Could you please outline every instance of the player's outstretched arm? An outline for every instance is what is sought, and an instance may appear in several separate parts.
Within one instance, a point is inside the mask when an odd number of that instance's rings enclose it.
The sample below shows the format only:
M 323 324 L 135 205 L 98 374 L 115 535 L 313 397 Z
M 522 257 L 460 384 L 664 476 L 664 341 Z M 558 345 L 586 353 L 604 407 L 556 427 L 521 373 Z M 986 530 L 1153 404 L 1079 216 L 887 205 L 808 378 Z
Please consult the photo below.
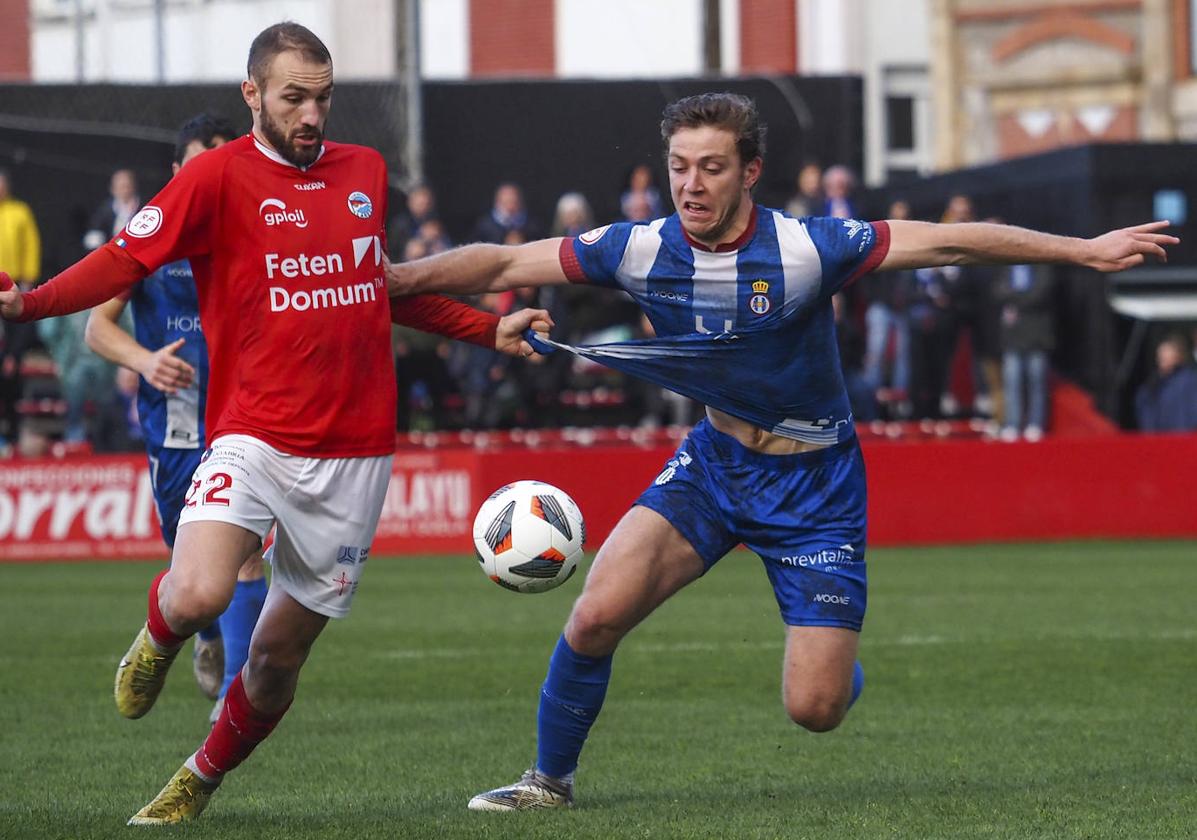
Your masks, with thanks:
M 0 317 L 16 321 L 28 321 L 64 315 L 91 308 L 120 294 L 148 275 L 149 271 L 122 249 L 110 243 L 94 251 L 47 282 L 30 292 L 20 292 L 0 282 Z
M 877 269 L 881 271 L 976 263 L 1066 263 L 1088 267 L 1103 272 L 1117 271 L 1141 265 L 1147 258 L 1167 261 L 1165 246 L 1178 244 L 1178 238 L 1161 232 L 1170 223 L 1158 221 L 1108 232 L 1092 239 L 1058 236 L 1007 225 L 979 223 L 939 224 L 899 220 L 888 221 L 890 236 L 888 253 Z
M 126 304 L 122 298 L 114 298 L 93 308 L 89 315 L 85 333 L 85 340 L 89 348 L 107 360 L 137 372 L 154 388 L 171 395 L 191 384 L 195 374 L 194 368 L 175 354 L 186 341 L 181 338 L 155 351 L 150 350 L 139 343 L 118 324 Z
M 504 291 L 515 288 L 568 283 L 558 257 L 562 239 L 554 238 L 513 246 L 481 244 L 468 245 L 412 262 L 388 265 L 386 271 L 389 296 L 429 292 L 443 292 L 453 294 L 474 294 L 492 291 Z

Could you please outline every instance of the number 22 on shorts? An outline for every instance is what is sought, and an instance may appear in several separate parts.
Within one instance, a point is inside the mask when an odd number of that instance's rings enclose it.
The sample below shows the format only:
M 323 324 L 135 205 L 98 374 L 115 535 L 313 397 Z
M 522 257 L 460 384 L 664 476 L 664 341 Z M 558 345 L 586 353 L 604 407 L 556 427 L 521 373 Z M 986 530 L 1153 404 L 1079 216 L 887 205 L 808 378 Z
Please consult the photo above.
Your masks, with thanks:
M 214 473 L 205 479 L 193 479 L 185 500 L 185 506 L 189 508 L 194 507 L 198 504 L 209 505 L 229 506 L 231 501 L 223 492 L 230 489 L 233 483 L 232 477 L 226 473 Z M 206 487 L 201 494 L 201 486 Z

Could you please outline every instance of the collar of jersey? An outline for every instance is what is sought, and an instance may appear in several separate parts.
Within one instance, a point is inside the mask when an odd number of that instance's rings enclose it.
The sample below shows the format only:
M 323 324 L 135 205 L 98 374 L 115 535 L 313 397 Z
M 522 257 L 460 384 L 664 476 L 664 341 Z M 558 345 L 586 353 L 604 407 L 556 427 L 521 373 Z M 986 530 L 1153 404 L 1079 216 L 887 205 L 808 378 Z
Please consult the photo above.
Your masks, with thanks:
M 754 202 L 747 226 L 741 235 L 731 242 L 720 244 L 712 248 L 691 238 L 683 226 L 682 231 L 686 241 L 692 247 L 703 251 L 720 253 L 737 251 L 749 242 L 755 234 L 758 216 L 758 207 Z
M 301 171 L 306 171 L 316 164 L 322 157 L 326 150 L 326 146 L 322 143 L 320 151 L 316 159 L 312 163 L 305 167 L 300 167 L 282 157 L 274 150 L 262 143 L 256 136 L 251 134 L 256 147 L 264 156 L 277 163 L 297 169 Z

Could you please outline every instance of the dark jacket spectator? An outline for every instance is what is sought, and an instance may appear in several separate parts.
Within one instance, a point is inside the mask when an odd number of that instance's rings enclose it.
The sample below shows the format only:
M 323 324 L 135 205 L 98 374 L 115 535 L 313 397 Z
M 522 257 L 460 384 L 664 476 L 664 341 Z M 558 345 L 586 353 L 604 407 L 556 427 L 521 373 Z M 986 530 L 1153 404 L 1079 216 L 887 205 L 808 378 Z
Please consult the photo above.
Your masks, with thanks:
M 994 290 L 995 301 L 1001 308 L 1000 344 L 1002 351 L 1023 353 L 1035 351 L 1052 352 L 1055 347 L 1054 304 L 1054 282 L 1050 268 L 1043 266 L 1011 266 L 997 284 Z
M 1181 333 L 1167 336 L 1157 347 L 1157 370 L 1151 379 L 1139 388 L 1135 401 L 1137 423 L 1141 431 L 1152 432 L 1197 431 L 1197 367 L 1192 362 L 1187 340 Z
M 539 228 L 529 219 L 520 187 L 513 183 L 503 183 L 496 189 L 492 209 L 476 223 L 473 236 L 476 241 L 497 244 L 501 244 L 507 241 L 508 234 L 515 232 L 522 234 L 525 242 L 540 238 Z

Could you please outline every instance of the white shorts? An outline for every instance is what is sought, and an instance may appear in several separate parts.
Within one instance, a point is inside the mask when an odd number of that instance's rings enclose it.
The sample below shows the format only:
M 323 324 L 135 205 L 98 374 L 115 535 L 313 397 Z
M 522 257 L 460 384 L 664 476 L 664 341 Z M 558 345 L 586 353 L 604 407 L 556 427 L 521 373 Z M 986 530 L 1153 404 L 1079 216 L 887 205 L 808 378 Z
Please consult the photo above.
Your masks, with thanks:
M 195 472 L 179 522 L 216 521 L 238 525 L 264 538 L 277 523 L 276 540 L 265 556 L 273 567 L 272 586 L 279 586 L 299 603 L 321 615 L 337 618 L 347 614 L 370 549 L 391 475 L 392 456 L 341 458 L 316 458 L 285 454 L 255 438 L 240 434 L 223 436 L 214 441 Z

